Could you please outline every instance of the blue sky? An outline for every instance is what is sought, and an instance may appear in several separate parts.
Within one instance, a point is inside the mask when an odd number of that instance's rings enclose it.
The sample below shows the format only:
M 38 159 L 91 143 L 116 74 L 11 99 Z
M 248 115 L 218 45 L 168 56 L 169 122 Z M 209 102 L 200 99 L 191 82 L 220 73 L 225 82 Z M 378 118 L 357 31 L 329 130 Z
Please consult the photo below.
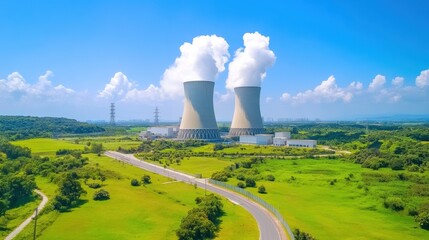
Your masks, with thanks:
M 243 34 L 259 32 L 263 37 L 269 37 L 269 45 L 266 50 L 272 51 L 276 58 L 262 67 L 266 75 L 262 82 L 261 111 L 266 119 L 291 118 L 350 119 L 364 116 L 403 114 L 429 114 L 429 60 L 428 1 L 422 1 L 226 1 L 20 1 L 2 0 L 0 4 L 0 32 L 0 114 L 11 115 L 62 116 L 81 120 L 108 119 L 109 101 L 117 102 L 117 119 L 151 119 L 154 107 L 159 106 L 162 120 L 177 120 L 183 111 L 180 94 L 170 98 L 162 97 L 159 88 L 165 71 L 175 64 L 175 59 L 181 56 L 180 46 L 202 35 L 215 35 L 224 39 L 228 45 L 229 58 L 217 75 L 214 104 L 218 120 L 231 120 L 233 111 L 233 99 L 225 85 L 229 70 L 229 64 L 234 61 L 236 50 L 243 47 Z M 113 77 L 118 80 L 109 91 L 116 94 L 114 99 L 102 94 Z M 149 93 L 153 95 L 141 98 L 135 95 Z M 146 91 L 152 83 L 154 90 Z

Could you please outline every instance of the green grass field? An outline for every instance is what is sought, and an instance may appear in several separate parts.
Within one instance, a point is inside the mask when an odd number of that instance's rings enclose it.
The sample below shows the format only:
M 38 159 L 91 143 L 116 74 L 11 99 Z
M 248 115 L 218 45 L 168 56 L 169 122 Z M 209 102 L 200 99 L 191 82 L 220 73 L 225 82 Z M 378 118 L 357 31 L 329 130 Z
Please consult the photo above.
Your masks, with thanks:
M 257 181 L 258 186 L 262 184 L 267 188 L 267 194 L 257 194 L 257 188 L 245 188 L 249 191 L 261 197 L 274 206 L 278 208 L 291 227 L 300 229 L 310 233 L 318 239 L 429 239 L 429 231 L 419 228 L 413 217 L 407 215 L 406 211 L 398 212 L 384 208 L 381 197 L 400 195 L 407 195 L 410 183 L 402 181 L 398 179 L 386 182 L 371 181 L 368 185 L 363 184 L 363 179 L 377 171 L 360 167 L 359 165 L 338 160 L 268 160 L 266 164 L 261 164 L 257 166 L 262 175 L 273 174 L 277 179 L 273 182 L 261 180 Z M 344 180 L 350 173 L 354 176 L 351 181 Z M 387 174 L 393 173 L 389 169 L 378 170 Z M 427 201 L 427 197 L 421 197 L 414 201 Z M 228 182 L 235 185 L 239 180 L 232 179 Z M 330 181 L 337 179 L 336 183 L 331 186 Z M 290 180 L 293 175 L 297 180 Z
M 47 138 L 34 138 L 36 139 L 32 139 L 22 140 L 13 142 L 11 143 L 20 146 L 24 146 L 29 148 L 32 150 L 32 154 L 48 156 L 54 156 L 56 151 L 60 149 L 78 149 L 83 150 L 84 146 L 67 141 Z
M 310 233 L 318 239 L 429 239 L 429 231 L 420 229 L 412 216 L 407 215 L 406 209 L 399 213 L 383 207 L 383 197 L 396 196 L 406 196 L 413 183 L 399 180 L 396 176 L 400 173 L 411 174 L 404 171 L 393 171 L 389 169 L 381 169 L 377 171 L 361 167 L 360 165 L 338 160 L 311 159 L 289 160 L 271 160 L 263 164 L 254 165 L 260 172 L 261 179 L 257 180 L 258 185 L 265 185 L 268 194 L 261 194 L 257 192 L 257 188 L 247 188 L 245 189 L 264 199 L 278 209 L 292 228 L 297 228 Z M 183 172 L 196 173 L 201 169 L 211 169 L 208 173 L 221 170 L 233 161 L 242 161 L 244 158 L 228 160 L 209 157 L 187 161 L 183 160 L 180 166 L 171 165 L 172 168 L 180 168 Z M 428 202 L 428 198 L 424 196 L 405 200 L 416 203 Z M 262 179 L 268 174 L 274 175 L 276 179 L 273 183 Z M 232 177 L 227 183 L 235 185 L 240 181 Z M 382 176 L 394 176 L 391 180 L 384 181 Z M 411 173 L 418 176 L 427 177 L 427 173 Z M 351 174 L 354 174 L 350 181 L 344 179 Z M 290 180 L 293 175 L 297 180 Z M 336 179 L 334 185 L 329 184 Z
M 196 206 L 194 199 L 204 194 L 204 190 L 196 189 L 190 185 L 171 180 L 122 163 L 104 156 L 99 157 L 93 154 L 88 154 L 90 165 L 97 166 L 101 169 L 111 172 L 111 176 L 104 182 L 104 189 L 110 192 L 111 199 L 106 201 L 95 201 L 91 199 L 95 190 L 84 186 L 88 193 L 82 198 L 85 203 L 69 212 L 59 214 L 53 211 L 41 215 L 38 221 L 38 239 L 170 239 L 176 239 L 175 230 L 179 227 L 181 218 L 186 216 L 188 210 Z M 256 223 L 252 216 L 241 207 L 230 203 L 227 199 L 223 199 L 225 214 L 221 219 L 222 223 L 218 234 L 217 239 L 258 239 L 259 233 Z M 51 155 L 59 148 L 68 148 L 75 149 L 81 145 L 59 140 L 33 139 L 29 140 L 16 142 L 16 144 L 32 148 L 33 152 Z M 51 198 L 55 195 L 56 185 L 45 178 L 37 177 L 37 186 Z M 140 179 L 143 174 L 150 174 L 153 183 L 145 186 L 133 187 L 129 184 L 132 178 Z M 16 239 L 28 239 L 32 237 L 32 227 L 28 227 Z

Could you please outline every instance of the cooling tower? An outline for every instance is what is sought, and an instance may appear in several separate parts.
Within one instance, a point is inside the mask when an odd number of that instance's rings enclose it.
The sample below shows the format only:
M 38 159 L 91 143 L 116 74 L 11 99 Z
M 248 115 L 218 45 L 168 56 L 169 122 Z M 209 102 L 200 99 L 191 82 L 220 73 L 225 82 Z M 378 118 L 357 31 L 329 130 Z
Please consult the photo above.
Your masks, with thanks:
M 232 136 L 251 135 L 260 134 L 264 132 L 264 131 L 260 109 L 260 92 L 261 88 L 252 86 L 253 87 L 238 87 L 234 88 L 235 94 L 235 108 L 230 130 L 229 135 Z
M 185 95 L 184 104 L 184 109 L 178 135 L 178 139 L 189 139 L 212 140 L 220 139 L 220 137 L 214 113 L 213 100 L 214 82 L 208 81 L 191 81 L 187 82 L 184 82 L 184 91 Z

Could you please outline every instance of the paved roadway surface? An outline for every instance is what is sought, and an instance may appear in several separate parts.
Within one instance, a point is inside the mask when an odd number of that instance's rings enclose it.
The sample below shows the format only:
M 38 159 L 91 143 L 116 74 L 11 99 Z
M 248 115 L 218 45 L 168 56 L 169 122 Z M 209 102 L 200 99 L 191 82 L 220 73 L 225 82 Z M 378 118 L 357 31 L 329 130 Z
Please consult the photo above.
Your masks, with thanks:
M 281 223 L 266 209 L 260 205 L 237 193 L 218 187 L 207 182 L 207 179 L 200 179 L 193 176 L 178 172 L 153 164 L 137 159 L 131 154 L 124 154 L 112 151 L 109 151 L 104 154 L 110 157 L 130 164 L 148 171 L 155 173 L 190 184 L 195 184 L 199 187 L 226 197 L 232 202 L 241 206 L 253 215 L 257 222 L 260 234 L 260 239 L 265 240 L 283 240 L 288 238 Z
M 33 219 L 35 216 L 36 212 L 34 212 L 34 213 L 10 233 L 5 239 L 6 240 L 11 240 L 17 236 Z M 39 213 L 44 207 L 45 207 L 48 201 L 48 197 L 40 191 L 39 190 L 35 190 L 36 193 L 42 197 L 42 201 L 37 208 Z

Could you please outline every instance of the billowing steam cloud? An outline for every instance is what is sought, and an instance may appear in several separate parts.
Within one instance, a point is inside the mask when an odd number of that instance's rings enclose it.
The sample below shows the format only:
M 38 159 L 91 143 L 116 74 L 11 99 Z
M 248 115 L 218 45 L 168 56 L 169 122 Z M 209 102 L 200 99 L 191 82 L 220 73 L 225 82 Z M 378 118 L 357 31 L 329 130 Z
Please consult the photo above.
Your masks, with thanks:
M 225 71 L 225 63 L 229 60 L 228 44 L 223 38 L 215 35 L 196 36 L 191 43 L 185 42 L 180 48 L 181 55 L 176 59 L 173 65 L 166 69 L 160 82 L 160 87 L 151 84 L 147 89 L 138 89 L 136 84 L 128 80 L 127 76 L 120 72 L 116 73 L 109 83 L 105 85 L 105 89 L 99 92 L 98 97 L 115 101 L 119 100 L 130 101 L 141 101 L 167 99 L 173 99 L 183 95 L 183 82 L 188 81 L 205 80 L 214 81 L 220 72 Z
M 273 65 L 276 59 L 274 52 L 269 49 L 269 37 L 264 36 L 257 32 L 253 33 L 247 33 L 243 35 L 244 48 L 240 48 L 236 51 L 234 60 L 229 65 L 229 74 L 226 82 L 226 86 L 228 89 L 232 89 L 236 87 L 247 86 L 260 86 L 266 75 L 267 68 Z
M 168 98 L 172 98 L 183 95 L 183 88 L 182 83 L 186 81 L 205 80 L 214 81 L 220 72 L 225 71 L 225 63 L 229 60 L 228 44 L 224 38 L 213 35 L 209 35 L 195 37 L 191 43 L 185 42 L 180 48 L 181 55 L 175 61 L 173 65 L 166 69 L 160 82 L 162 96 Z

